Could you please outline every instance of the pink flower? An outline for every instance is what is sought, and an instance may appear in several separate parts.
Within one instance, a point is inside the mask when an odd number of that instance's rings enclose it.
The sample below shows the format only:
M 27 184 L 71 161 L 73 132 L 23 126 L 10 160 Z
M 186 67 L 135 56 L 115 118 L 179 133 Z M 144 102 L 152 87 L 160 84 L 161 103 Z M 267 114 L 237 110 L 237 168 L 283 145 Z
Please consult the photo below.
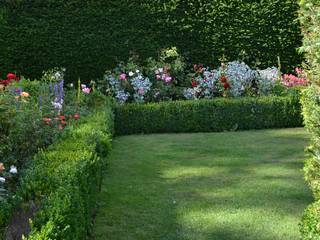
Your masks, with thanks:
M 159 80 L 161 79 L 161 76 L 160 75 L 156 75 L 156 79 Z
M 292 74 L 284 74 L 282 80 L 282 84 L 287 87 L 301 86 L 305 86 L 309 83 L 308 82 L 306 78 L 300 78 Z
M 83 89 L 87 87 L 86 86 L 85 84 L 81 84 L 81 88 Z
M 166 83 L 168 83 L 172 81 L 172 77 L 168 76 L 166 77 L 164 78 L 166 79 L 164 79 Z
M 295 71 L 298 75 L 303 74 L 303 70 L 302 69 L 297 67 L 296 69 L 295 67 Z
M 84 88 L 82 89 L 83 93 L 88 94 L 91 92 L 91 89 L 86 87 L 87 88 Z
M 121 81 L 125 81 L 126 79 L 126 74 L 125 73 L 121 73 L 120 75 L 120 79 Z
M 145 93 L 144 89 L 142 88 L 141 87 L 138 91 L 139 94 L 142 95 Z

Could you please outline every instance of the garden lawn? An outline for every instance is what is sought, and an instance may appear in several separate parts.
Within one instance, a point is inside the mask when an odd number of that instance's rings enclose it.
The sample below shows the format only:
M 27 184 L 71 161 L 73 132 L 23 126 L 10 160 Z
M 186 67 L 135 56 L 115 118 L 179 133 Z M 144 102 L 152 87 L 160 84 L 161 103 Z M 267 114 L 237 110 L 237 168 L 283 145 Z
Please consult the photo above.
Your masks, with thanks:
M 129 136 L 114 139 L 114 145 L 100 198 L 100 207 L 95 226 L 95 240 L 149 240 L 153 239 L 166 240 L 274 240 L 292 240 L 299 239 L 299 222 L 304 209 L 313 200 L 303 177 L 302 168 L 305 155 L 304 149 L 308 141 L 308 134 L 302 129 L 287 129 L 283 130 L 270 130 L 223 133 L 175 134 Z

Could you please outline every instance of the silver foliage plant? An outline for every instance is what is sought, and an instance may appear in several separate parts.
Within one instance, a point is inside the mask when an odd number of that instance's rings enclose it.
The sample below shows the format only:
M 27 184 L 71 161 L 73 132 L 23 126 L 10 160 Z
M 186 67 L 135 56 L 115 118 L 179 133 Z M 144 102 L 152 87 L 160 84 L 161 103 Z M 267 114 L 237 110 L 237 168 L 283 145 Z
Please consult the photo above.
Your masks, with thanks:
M 228 80 L 229 85 L 230 83 L 229 96 L 234 97 L 238 97 L 244 95 L 247 89 L 253 88 L 253 83 L 255 83 L 257 88 L 257 93 L 260 95 L 268 95 L 276 84 L 279 77 L 279 72 L 278 68 L 274 67 L 263 70 L 255 70 L 251 69 L 248 65 L 243 62 L 235 61 L 227 63 L 225 67 L 220 67 L 217 69 L 211 70 L 207 68 L 202 75 L 195 78 L 196 83 L 197 81 L 197 86 L 192 88 L 188 88 L 184 90 L 184 97 L 187 99 L 211 98 L 219 94 L 219 90 L 220 78 L 224 75 Z M 220 89 L 221 92 L 221 86 Z

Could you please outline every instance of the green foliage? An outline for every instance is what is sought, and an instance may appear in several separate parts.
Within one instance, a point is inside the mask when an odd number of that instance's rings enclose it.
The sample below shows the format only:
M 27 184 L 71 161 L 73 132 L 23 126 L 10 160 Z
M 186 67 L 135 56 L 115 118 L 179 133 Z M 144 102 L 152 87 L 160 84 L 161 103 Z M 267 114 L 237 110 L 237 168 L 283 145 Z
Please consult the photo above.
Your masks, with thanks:
M 31 77 L 39 77 L 43 70 L 61 66 L 67 68 L 68 79 L 75 79 L 79 76 L 83 79 L 88 80 L 101 76 L 106 67 L 113 67 L 116 61 L 126 60 L 131 53 L 139 54 L 142 60 L 156 55 L 158 50 L 176 45 L 188 62 L 218 65 L 219 58 L 225 55 L 229 61 L 240 58 L 249 64 L 265 68 L 277 64 L 277 56 L 280 56 L 284 67 L 290 67 L 301 63 L 301 56 L 295 51 L 301 44 L 301 36 L 298 22 L 296 21 L 298 5 L 296 0 L 209 0 L 190 0 L 186 1 L 172 0 L 161 0 L 131 1 L 125 0 L 111 1 L 99 0 L 93 1 L 71 0 L 67 1 L 61 0 L 21 0 L 17 1 L 2 1 L 0 16 L 0 35 L 5 37 L 0 38 L 1 70 L 2 74 L 12 69 L 25 73 Z
M 319 226 L 320 222 L 320 207 L 319 209 L 320 193 L 320 131 L 319 127 L 320 121 L 320 91 L 319 87 L 315 84 L 311 86 L 303 92 L 302 99 L 304 121 L 307 128 L 311 134 L 311 139 L 312 139 L 310 147 L 308 149 L 311 155 L 305 164 L 304 168 L 306 181 L 308 182 L 311 189 L 315 198 L 316 202 L 313 204 L 306 210 L 302 220 L 300 228 L 303 240 L 314 240 L 320 238 L 320 230 Z
M 251 129 L 290 127 L 297 127 L 302 125 L 301 111 L 300 107 L 299 98 L 295 96 L 279 97 L 273 97 L 248 98 L 235 98 L 233 99 L 219 98 L 212 100 L 184 101 L 166 102 L 140 105 L 138 104 L 129 104 L 115 107 L 115 122 L 116 134 L 123 135 L 127 134 L 146 133 L 183 132 L 200 132 L 223 131 Z
M 320 2 L 317 0 L 301 0 L 300 3 L 301 7 L 300 16 L 304 37 L 302 50 L 305 54 L 307 58 L 307 64 L 309 68 L 308 77 L 313 84 L 309 88 L 305 90 L 302 98 L 304 121 L 307 128 L 311 134 L 312 138 L 311 145 L 309 148 L 311 155 L 305 165 L 305 177 L 309 184 L 313 192 L 316 202 L 313 204 L 305 211 L 300 228 L 303 240 L 311 240 L 320 239 L 320 181 L 320 128 L 320 87 L 320 47 L 319 43 L 320 39 L 320 13 Z
M 301 23 L 303 27 L 304 40 L 303 41 L 303 47 L 300 49 L 305 53 L 309 67 L 309 79 L 320 86 L 320 48 L 319 44 L 320 40 L 320 13 L 319 15 L 320 9 L 320 2 L 317 0 L 301 0 L 300 3 L 301 7 L 300 16 Z
M 55 144 L 51 145 L 48 149 L 37 154 L 31 164 L 28 168 L 22 181 L 20 194 L 25 201 L 31 200 L 42 203 L 41 209 L 37 214 L 33 220 L 33 226 L 32 231 L 28 239 L 71 239 L 85 239 L 91 228 L 92 215 L 95 204 L 95 197 L 100 187 L 102 178 L 102 172 L 105 166 L 105 156 L 110 151 L 113 120 L 111 108 L 98 111 L 91 116 L 86 118 L 79 126 L 72 131 L 67 132 L 60 141 Z

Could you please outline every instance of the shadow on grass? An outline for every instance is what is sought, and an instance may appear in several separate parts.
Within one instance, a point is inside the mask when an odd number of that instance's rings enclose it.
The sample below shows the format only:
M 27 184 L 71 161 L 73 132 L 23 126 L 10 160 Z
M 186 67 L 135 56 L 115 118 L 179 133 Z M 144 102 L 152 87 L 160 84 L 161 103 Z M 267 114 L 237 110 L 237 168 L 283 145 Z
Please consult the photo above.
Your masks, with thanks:
M 303 178 L 302 169 L 303 149 L 306 144 L 307 135 L 303 131 L 277 130 L 266 131 L 212 134 L 194 134 L 130 136 L 117 139 L 101 196 L 102 207 L 96 223 L 96 239 L 120 239 L 201 240 L 299 240 L 298 223 L 305 207 L 313 200 Z

